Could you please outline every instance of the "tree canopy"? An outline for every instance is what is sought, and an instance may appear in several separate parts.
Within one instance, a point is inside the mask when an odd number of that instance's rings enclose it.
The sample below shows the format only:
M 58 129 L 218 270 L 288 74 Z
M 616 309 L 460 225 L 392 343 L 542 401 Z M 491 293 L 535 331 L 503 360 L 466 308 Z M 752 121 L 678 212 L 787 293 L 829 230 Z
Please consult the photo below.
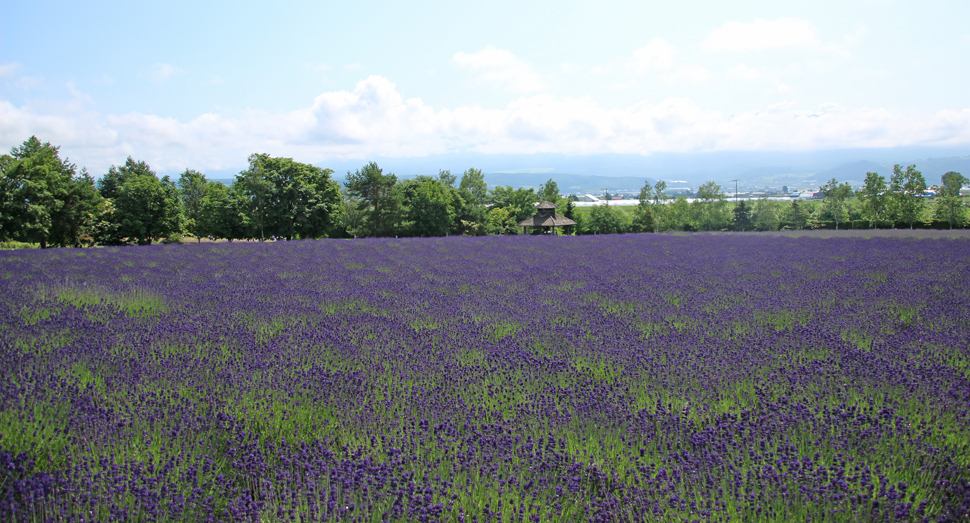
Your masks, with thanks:
M 0 239 L 17 239 L 39 243 L 42 248 L 52 245 L 57 246 L 73 246 L 80 245 L 82 237 L 90 226 L 101 199 L 94 188 L 94 181 L 85 169 L 78 173 L 75 165 L 59 157 L 59 148 L 47 142 L 42 143 L 36 136 L 32 136 L 19 147 L 14 148 L 0 160 Z

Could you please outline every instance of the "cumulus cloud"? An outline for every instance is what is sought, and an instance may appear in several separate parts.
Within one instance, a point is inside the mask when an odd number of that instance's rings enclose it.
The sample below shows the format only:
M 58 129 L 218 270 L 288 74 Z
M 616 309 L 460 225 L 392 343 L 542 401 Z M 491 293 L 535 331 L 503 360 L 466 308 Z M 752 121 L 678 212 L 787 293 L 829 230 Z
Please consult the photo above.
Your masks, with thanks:
M 496 48 L 490 45 L 478 52 L 472 54 L 461 52 L 455 53 L 453 60 L 456 65 L 471 72 L 478 81 L 512 92 L 534 92 L 546 88 L 546 84 L 541 75 L 534 71 L 527 63 L 513 55 L 509 50 Z
M 765 73 L 761 70 L 749 66 L 743 63 L 741 63 L 727 71 L 727 76 L 733 80 L 746 81 L 754 81 L 765 77 Z
M 635 50 L 627 65 L 630 72 L 636 74 L 644 74 L 651 71 L 668 70 L 672 68 L 674 56 L 676 52 L 675 47 L 664 39 L 657 38 L 652 40 L 645 46 Z
M 784 49 L 793 49 L 817 51 L 827 51 L 844 54 L 844 49 L 832 44 L 827 44 L 818 39 L 816 27 L 809 21 L 800 19 L 784 17 L 776 20 L 757 19 L 751 23 L 732 21 L 712 31 L 708 38 L 701 43 L 702 48 L 711 52 L 732 52 L 736 53 L 766 51 Z
M 612 61 L 607 64 L 594 67 L 590 70 L 594 74 L 600 74 L 616 72 L 625 73 L 634 76 L 642 76 L 648 74 L 672 69 L 677 48 L 662 38 L 654 38 L 644 46 L 637 49 L 628 57 Z
M 672 71 L 660 75 L 667 83 L 699 83 L 707 81 L 712 77 L 711 73 L 702 67 L 694 65 L 683 65 Z
M 5 64 L 0 64 L 0 78 L 4 78 L 13 75 L 19 68 L 19 64 L 15 62 Z
M 664 39 L 656 38 L 651 40 L 644 46 L 637 49 L 628 57 L 592 68 L 591 73 L 596 74 L 620 73 L 625 75 L 629 78 L 641 77 L 650 74 L 659 74 L 661 79 L 668 83 L 697 83 L 706 81 L 711 78 L 711 74 L 701 66 L 689 64 L 681 64 L 675 68 L 676 47 Z M 629 81 L 614 82 L 609 86 L 619 89 L 633 88 L 640 84 L 637 80 Z
M 570 154 L 684 152 L 724 150 L 780 150 L 970 144 L 970 110 L 924 113 L 872 108 L 850 108 L 827 103 L 812 110 L 799 110 L 789 103 L 732 115 L 706 109 L 687 98 L 672 98 L 656 103 L 641 102 L 624 108 L 606 108 L 589 97 L 573 98 L 542 94 L 522 96 L 499 110 L 470 106 L 437 109 L 416 98 L 405 98 L 387 78 L 375 75 L 358 82 L 353 90 L 326 92 L 316 97 L 308 107 L 287 113 L 250 112 L 231 117 L 210 113 L 186 121 L 150 114 L 98 114 L 81 103 L 45 111 L 32 106 L 17 106 L 0 99 L 0 148 L 11 148 L 33 134 L 59 145 L 72 160 L 98 174 L 132 154 L 161 171 L 176 171 L 189 167 L 205 170 L 243 168 L 248 154 L 259 151 L 315 163 L 331 158 L 401 157 L 461 152 L 496 153 L 566 153 Z
M 149 77 L 154 83 L 163 83 L 173 76 L 184 72 L 171 64 L 163 63 L 156 63 L 150 68 Z

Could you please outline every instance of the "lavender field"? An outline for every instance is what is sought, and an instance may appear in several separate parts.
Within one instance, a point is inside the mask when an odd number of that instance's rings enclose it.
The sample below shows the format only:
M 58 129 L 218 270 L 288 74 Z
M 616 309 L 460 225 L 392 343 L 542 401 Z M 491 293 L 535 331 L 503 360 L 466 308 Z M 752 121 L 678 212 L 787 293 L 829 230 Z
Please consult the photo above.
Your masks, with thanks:
M 625 235 L 621 236 L 338 240 L 0 252 L 0 521 L 57 521 L 967 521 L 970 512 L 970 240 Z

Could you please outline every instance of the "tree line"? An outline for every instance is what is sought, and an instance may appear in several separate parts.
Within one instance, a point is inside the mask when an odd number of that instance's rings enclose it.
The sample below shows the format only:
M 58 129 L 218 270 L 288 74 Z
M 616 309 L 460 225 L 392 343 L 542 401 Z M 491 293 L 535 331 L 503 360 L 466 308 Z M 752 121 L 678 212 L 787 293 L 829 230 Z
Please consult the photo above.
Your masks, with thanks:
M 876 173 L 867 173 L 864 187 L 857 192 L 833 179 L 820 189 L 825 198 L 818 204 L 761 200 L 731 204 L 719 185 L 709 181 L 699 188 L 693 201 L 666 196 L 666 182 L 647 183 L 640 192 L 639 203 L 632 212 L 602 204 L 582 211 L 572 205 L 573 198 L 563 197 L 552 178 L 538 189 L 500 186 L 488 190 L 482 171 L 471 167 L 459 177 L 444 169 L 437 175 L 400 179 L 371 162 L 348 174 L 343 186 L 332 177 L 334 171 L 266 154 L 253 154 L 230 186 L 211 180 L 197 170 L 187 169 L 175 181 L 168 176 L 158 177 L 147 163 L 128 157 L 123 166 L 113 166 L 99 179 L 60 156 L 58 148 L 33 136 L 0 158 L 0 241 L 19 241 L 59 247 L 179 242 L 185 234 L 198 238 L 241 240 L 513 234 L 525 233 L 517 224 L 535 213 L 535 205 L 542 201 L 554 202 L 565 216 L 577 222 L 565 234 L 596 234 L 638 232 L 797 229 L 828 226 L 912 227 L 932 223 L 966 227 L 968 210 L 959 193 L 967 178 L 953 171 L 945 174 L 932 206 L 921 196 L 928 186 L 916 166 L 896 166 L 889 180 Z M 847 203 L 856 196 L 858 205 Z
M 587 218 L 597 222 L 593 229 L 607 229 L 611 232 L 661 232 L 677 230 L 692 231 L 760 231 L 823 228 L 842 229 L 915 227 L 962 228 L 970 225 L 970 209 L 959 192 L 970 180 L 959 173 L 951 171 L 944 174 L 932 200 L 926 198 L 927 181 L 914 164 L 904 168 L 897 164 L 888 180 L 876 172 L 867 172 L 863 187 L 855 192 L 848 183 L 840 183 L 833 178 L 820 188 L 822 200 L 808 202 L 796 200 L 785 202 L 763 198 L 754 201 L 742 200 L 732 204 L 716 182 L 708 182 L 700 186 L 692 203 L 685 197 L 670 198 L 665 194 L 666 182 L 647 183 L 640 191 L 639 203 L 632 213 L 626 215 L 613 207 L 595 206 Z M 589 225 L 580 223 L 578 229 L 590 229 Z

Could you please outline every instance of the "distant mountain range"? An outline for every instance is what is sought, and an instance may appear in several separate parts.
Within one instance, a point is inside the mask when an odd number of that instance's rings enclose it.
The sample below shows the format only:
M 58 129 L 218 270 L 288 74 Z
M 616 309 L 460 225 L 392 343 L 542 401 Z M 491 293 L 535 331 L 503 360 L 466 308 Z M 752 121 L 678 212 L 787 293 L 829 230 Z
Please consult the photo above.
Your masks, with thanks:
M 402 179 L 422 174 L 436 175 L 440 169 L 447 169 L 459 177 L 469 166 L 481 169 L 489 186 L 538 187 L 551 177 L 563 193 L 600 193 L 604 190 L 617 191 L 637 191 L 647 182 L 658 180 L 682 180 L 695 187 L 706 181 L 714 181 L 726 187 L 738 180 L 739 187 L 787 186 L 792 189 L 814 189 L 832 178 L 855 185 L 861 185 L 868 171 L 878 172 L 888 179 L 894 164 L 908 165 L 915 164 L 930 185 L 938 183 L 943 173 L 953 170 L 970 176 L 970 146 L 955 147 L 902 147 L 883 149 L 854 149 L 800 152 L 748 152 L 658 153 L 649 155 L 611 154 L 571 156 L 561 154 L 495 155 L 457 153 L 415 158 L 374 158 L 384 171 L 395 173 Z M 315 164 L 333 169 L 337 180 L 343 182 L 347 172 L 357 170 L 368 161 L 358 159 L 332 159 Z M 206 172 L 210 179 L 231 183 L 238 170 Z

